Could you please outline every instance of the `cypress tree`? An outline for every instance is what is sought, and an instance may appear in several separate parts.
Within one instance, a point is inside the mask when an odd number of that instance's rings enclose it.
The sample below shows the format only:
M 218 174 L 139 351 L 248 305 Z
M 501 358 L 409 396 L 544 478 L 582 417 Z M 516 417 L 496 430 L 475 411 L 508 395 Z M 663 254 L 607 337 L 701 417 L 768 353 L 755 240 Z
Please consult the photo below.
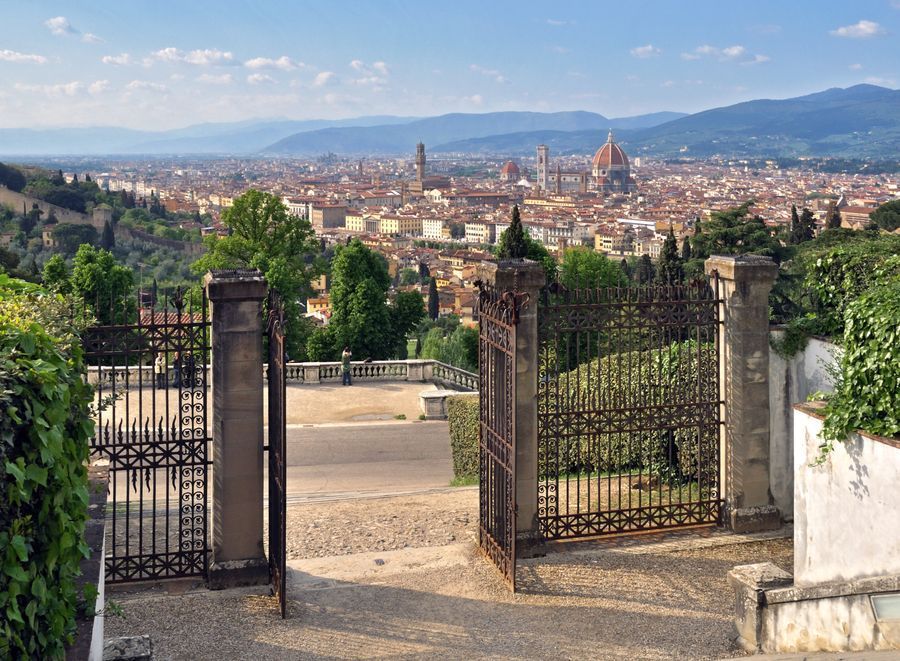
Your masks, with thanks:
M 104 224 L 101 235 L 100 242 L 100 246 L 105 250 L 111 250 L 115 245 L 115 238 L 113 230 L 109 221 L 108 220 L 104 222 Z
M 628 262 L 626 258 L 622 258 L 620 264 L 620 268 L 623 273 L 627 279 L 631 279 L 631 271 Z
M 796 207 L 795 205 L 791 205 L 791 218 L 789 228 L 789 232 L 788 243 L 795 245 L 801 243 L 800 222 Z
M 809 241 L 815 238 L 816 224 L 814 215 L 812 211 L 804 207 L 801 211 L 798 228 L 798 238 L 800 243 Z
M 685 263 L 691 259 L 691 246 L 690 242 L 689 237 L 686 236 L 682 242 L 681 255 L 681 259 Z
M 677 242 L 671 227 L 669 233 L 664 242 L 657 267 L 656 278 L 657 283 L 663 285 L 673 285 L 678 284 L 683 281 L 684 273 L 682 261 L 678 251 Z
M 638 263 L 637 278 L 639 284 L 650 284 L 654 278 L 654 267 L 649 254 L 643 254 L 640 258 Z
M 839 208 L 835 205 L 832 205 L 829 211 L 829 213 L 826 219 L 826 228 L 831 229 L 840 228 L 842 220 Z
M 433 320 L 437 320 L 439 315 L 439 296 L 435 278 L 431 277 L 429 282 L 428 299 L 428 315 Z
M 498 249 L 498 256 L 502 259 L 517 259 L 524 258 L 527 254 L 528 248 L 521 221 L 518 206 L 514 205 L 512 212 L 511 225 L 502 233 Z

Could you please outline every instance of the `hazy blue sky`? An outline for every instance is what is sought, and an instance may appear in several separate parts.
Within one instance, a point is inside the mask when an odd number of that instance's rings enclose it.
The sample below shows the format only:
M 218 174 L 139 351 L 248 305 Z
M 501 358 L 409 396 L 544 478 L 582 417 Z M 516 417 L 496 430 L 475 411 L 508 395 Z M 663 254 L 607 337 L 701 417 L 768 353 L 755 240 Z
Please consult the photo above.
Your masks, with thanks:
M 0 1 L 0 126 L 114 125 L 161 130 L 206 121 L 230 121 L 261 117 L 321 118 L 381 114 L 417 115 L 498 110 L 592 110 L 610 117 L 665 110 L 694 111 L 760 97 L 785 98 L 830 87 L 869 82 L 896 88 L 900 75 L 900 0 L 823 0 L 547 2 L 389 0 L 300 2 L 181 1 L 55 2 Z

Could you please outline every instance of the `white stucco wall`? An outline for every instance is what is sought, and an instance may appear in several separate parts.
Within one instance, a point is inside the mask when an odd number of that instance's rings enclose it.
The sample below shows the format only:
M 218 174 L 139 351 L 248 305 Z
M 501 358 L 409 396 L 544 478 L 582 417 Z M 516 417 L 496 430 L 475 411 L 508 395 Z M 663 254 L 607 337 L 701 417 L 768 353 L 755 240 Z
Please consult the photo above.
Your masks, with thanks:
M 833 380 L 825 367 L 834 363 L 837 348 L 833 343 L 810 337 L 805 349 L 788 359 L 784 359 L 770 348 L 769 376 L 770 422 L 770 480 L 772 495 L 785 520 L 791 520 L 793 516 L 793 404 L 806 401 L 809 395 L 818 391 L 833 392 Z M 774 328 L 769 335 L 773 338 L 780 338 L 784 332 Z
M 794 443 L 794 585 L 807 586 L 830 582 L 846 582 L 861 578 L 900 574 L 900 513 L 897 496 L 900 485 L 900 447 L 854 433 L 846 442 L 837 442 L 825 462 L 817 466 L 809 465 L 818 458 L 823 422 L 819 416 L 796 409 L 793 413 Z

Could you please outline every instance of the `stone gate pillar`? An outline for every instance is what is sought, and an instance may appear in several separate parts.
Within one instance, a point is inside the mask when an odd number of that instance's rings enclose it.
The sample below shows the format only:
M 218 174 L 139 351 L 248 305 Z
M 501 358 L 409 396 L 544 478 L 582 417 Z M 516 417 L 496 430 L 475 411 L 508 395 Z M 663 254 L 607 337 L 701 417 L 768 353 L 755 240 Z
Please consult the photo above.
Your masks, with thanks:
M 205 285 L 211 306 L 212 333 L 213 471 L 212 506 L 212 556 L 207 576 L 210 589 L 269 583 L 269 570 L 263 547 L 263 406 L 262 303 L 267 293 L 266 281 L 258 270 L 243 271 L 218 271 L 206 274 Z
M 781 515 L 774 502 L 769 483 L 770 445 L 769 408 L 769 345 L 768 296 L 778 272 L 778 266 L 768 257 L 744 255 L 740 256 L 711 256 L 705 263 L 706 274 L 718 272 L 721 298 L 719 340 L 720 346 L 720 380 L 723 396 L 724 443 L 722 447 L 723 479 L 727 523 L 736 532 L 751 532 L 778 528 L 781 524 Z
M 516 501 L 517 507 L 516 534 L 527 541 L 536 538 L 538 531 L 537 517 L 538 509 L 538 428 L 537 413 L 538 347 L 537 309 L 540 292 L 546 281 L 545 271 L 539 263 L 528 260 L 509 260 L 498 263 L 482 262 L 478 269 L 478 277 L 498 290 L 514 290 L 528 294 L 528 302 L 521 309 L 516 330 L 516 399 L 514 403 L 516 464 Z

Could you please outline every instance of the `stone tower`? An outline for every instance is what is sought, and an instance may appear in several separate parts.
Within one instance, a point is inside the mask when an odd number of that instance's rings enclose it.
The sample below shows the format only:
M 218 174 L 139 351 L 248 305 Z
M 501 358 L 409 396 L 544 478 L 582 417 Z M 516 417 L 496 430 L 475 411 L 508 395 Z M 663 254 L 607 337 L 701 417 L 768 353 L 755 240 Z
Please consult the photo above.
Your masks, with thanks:
M 419 142 L 416 148 L 416 157 L 415 161 L 416 167 L 416 177 L 418 182 L 423 182 L 425 175 L 425 168 L 426 162 L 425 147 L 423 143 Z
M 548 181 L 549 149 L 550 148 L 542 144 L 537 146 L 537 181 L 538 185 L 541 190 L 547 190 Z

